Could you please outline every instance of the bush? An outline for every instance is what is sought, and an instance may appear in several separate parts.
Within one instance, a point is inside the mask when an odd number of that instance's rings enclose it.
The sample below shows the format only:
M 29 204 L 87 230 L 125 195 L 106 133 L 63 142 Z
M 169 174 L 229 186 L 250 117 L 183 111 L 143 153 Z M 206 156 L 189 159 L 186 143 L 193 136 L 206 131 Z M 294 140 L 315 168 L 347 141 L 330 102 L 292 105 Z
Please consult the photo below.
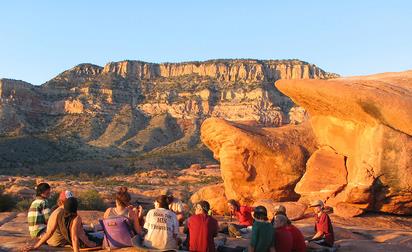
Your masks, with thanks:
M 87 191 L 81 192 L 78 194 L 79 206 L 79 210 L 98 210 L 102 211 L 106 209 L 106 205 L 97 190 L 88 190 Z
M 15 205 L 14 209 L 20 212 L 26 212 L 28 211 L 33 200 L 34 199 L 22 199 L 18 201 Z
M 6 194 L 4 194 L 0 192 L 0 212 L 7 211 L 9 211 L 13 209 L 16 205 L 16 199 L 10 195 Z

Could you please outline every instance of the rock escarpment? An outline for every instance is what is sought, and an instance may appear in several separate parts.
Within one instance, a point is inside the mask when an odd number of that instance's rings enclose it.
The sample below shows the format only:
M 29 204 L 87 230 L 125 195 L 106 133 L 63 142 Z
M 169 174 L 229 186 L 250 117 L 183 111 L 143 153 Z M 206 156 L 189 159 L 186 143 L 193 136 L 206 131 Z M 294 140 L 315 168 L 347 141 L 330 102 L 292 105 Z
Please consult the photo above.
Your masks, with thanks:
M 309 80 L 301 81 L 280 81 L 275 84 L 280 90 L 306 109 L 310 115 L 310 122 L 319 145 L 333 150 L 317 152 L 311 158 L 312 162 L 308 162 L 307 171 L 297 188 L 299 193 L 304 197 L 318 197 L 337 207 L 353 213 L 360 213 L 364 210 L 377 211 L 400 214 L 412 214 L 412 180 L 410 175 L 412 171 L 412 71 L 396 73 L 390 73 L 360 77 L 344 78 L 325 81 L 313 81 Z M 324 184 L 314 182 L 325 176 L 332 183 Z M 325 157 L 322 161 L 321 154 Z
M 52 160 L 56 162 L 89 159 L 119 158 L 142 155 L 148 153 L 152 156 L 188 152 L 202 148 L 199 139 L 199 126 L 206 118 L 213 117 L 223 118 L 230 121 L 239 121 L 256 125 L 276 127 L 289 123 L 298 123 L 306 119 L 305 112 L 300 108 L 294 108 L 290 99 L 280 93 L 272 84 L 279 79 L 310 78 L 320 79 L 337 77 L 311 64 L 296 60 L 212 60 L 203 62 L 170 63 L 158 64 L 136 61 L 110 62 L 103 67 L 91 64 L 82 64 L 65 71 L 39 87 L 21 81 L 7 80 L 0 80 L 0 137 L 5 141 L 0 141 L 0 168 L 17 168 L 22 171 Z M 39 146 L 34 152 L 29 148 L 34 142 Z
M 215 158 L 220 161 L 226 196 L 245 202 L 255 202 L 262 199 L 269 199 L 285 201 L 294 198 L 294 193 L 299 193 L 301 202 L 308 202 L 315 199 L 321 199 L 334 208 L 336 213 L 351 216 L 358 215 L 366 211 L 372 211 L 399 214 L 412 214 L 412 208 L 412 130 L 412 71 L 367 76 L 326 80 L 279 80 L 276 84 L 280 91 L 292 98 L 295 103 L 306 109 L 309 117 L 308 127 L 304 124 L 270 129 L 255 127 L 249 127 L 224 121 L 220 119 L 209 119 L 204 122 L 201 129 L 203 142 L 213 151 Z

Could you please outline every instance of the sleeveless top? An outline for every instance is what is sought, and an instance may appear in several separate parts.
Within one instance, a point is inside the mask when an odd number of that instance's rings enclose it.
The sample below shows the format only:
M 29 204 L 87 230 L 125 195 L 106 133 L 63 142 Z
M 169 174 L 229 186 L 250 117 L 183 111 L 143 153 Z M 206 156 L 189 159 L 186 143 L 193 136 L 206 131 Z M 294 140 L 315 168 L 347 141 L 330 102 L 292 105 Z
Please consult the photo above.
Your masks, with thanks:
M 119 214 L 114 206 L 112 209 L 111 207 L 109 213 L 108 218 L 118 217 L 119 216 L 123 216 L 129 219 L 129 210 L 130 209 L 126 208 L 121 212 Z
M 57 208 L 53 214 L 57 214 L 57 226 L 55 231 L 52 235 L 47 241 L 47 244 L 54 247 L 62 247 L 68 244 L 70 245 L 71 243 L 70 228 L 72 224 L 72 223 L 76 216 L 67 216 L 69 217 L 64 216 L 64 209 L 62 208 Z

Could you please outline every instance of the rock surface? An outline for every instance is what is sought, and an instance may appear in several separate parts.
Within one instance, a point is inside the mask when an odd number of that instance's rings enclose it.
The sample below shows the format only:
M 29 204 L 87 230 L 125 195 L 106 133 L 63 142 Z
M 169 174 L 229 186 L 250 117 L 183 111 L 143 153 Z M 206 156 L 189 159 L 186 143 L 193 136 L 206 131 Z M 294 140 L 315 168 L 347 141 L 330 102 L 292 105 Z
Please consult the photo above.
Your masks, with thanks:
M 295 192 L 301 195 L 305 200 L 308 203 L 314 200 L 320 199 L 325 201 L 331 197 L 335 197 L 347 184 L 347 172 L 345 164 L 345 157 L 336 153 L 330 148 L 323 148 L 315 151 L 306 163 L 306 172 L 297 184 L 295 188 Z
M 412 248 L 412 226 L 411 219 L 404 217 L 382 216 L 368 216 L 357 218 L 344 218 L 334 215 L 330 215 L 334 226 L 336 244 L 340 246 L 339 251 L 345 252 L 366 251 L 375 251 L 382 252 L 386 251 L 399 252 L 410 251 Z M 27 226 L 27 220 L 26 213 L 7 213 L 4 215 L 12 215 L 16 216 L 0 226 L 0 251 L 19 251 L 26 244 L 32 242 L 29 237 Z M 310 218 L 292 222 L 301 230 L 305 236 L 313 235 L 313 230 L 314 220 Z M 80 211 L 79 213 L 86 224 L 92 223 L 97 224 L 97 219 L 102 216 L 103 212 L 91 211 Z M 241 239 L 228 238 L 225 245 L 230 247 L 243 246 L 248 246 L 249 242 L 249 238 L 239 238 Z M 62 251 L 62 249 L 54 249 L 43 245 L 40 251 Z M 142 251 L 132 248 L 118 249 L 118 251 Z M 214 216 L 222 223 L 225 219 L 220 216 Z M 69 247 L 63 251 L 70 251 Z M 178 234 L 183 238 L 184 234 Z M 2 218 L 2 214 L 0 214 L 0 219 Z
M 317 80 L 306 80 L 302 81 L 288 80 L 280 80 L 275 84 L 282 92 L 291 97 L 293 101 L 306 109 L 310 115 L 310 122 L 319 145 L 332 148 L 337 154 L 346 158 L 347 184 L 338 194 L 328 200 L 327 204 L 336 205 L 343 202 L 347 204 L 340 209 L 357 208 L 361 210 L 368 210 L 399 214 L 412 214 L 412 193 L 411 189 L 412 181 L 412 123 L 412 71 L 389 73 L 367 76 L 336 79 L 327 81 Z M 316 169 L 326 172 L 331 168 L 327 162 L 318 162 Z M 315 180 L 316 176 L 310 173 L 314 170 L 310 166 L 305 177 L 311 177 Z M 304 192 L 298 187 L 303 194 L 312 192 L 312 188 L 306 188 Z M 337 174 L 345 175 L 340 164 Z M 347 212 L 359 213 L 356 209 Z M 323 196 L 321 191 L 319 197 Z
M 315 141 L 309 125 L 303 124 L 296 126 L 286 126 L 278 128 L 258 128 L 214 118 L 209 118 L 203 123 L 201 129 L 201 138 L 204 144 L 212 150 L 216 159 L 220 161 L 222 177 L 224 182 L 226 198 L 235 199 L 248 204 L 252 203 L 258 199 L 273 199 L 277 201 L 284 201 L 298 199 L 293 189 L 305 171 L 305 165 L 308 158 L 315 148 Z
M 81 172 L 74 168 L 76 161 L 103 160 L 120 161 L 123 170 L 147 168 L 147 163 L 161 167 L 166 167 L 163 161 L 156 157 L 167 157 L 174 160 L 165 163 L 173 168 L 184 167 L 189 164 L 186 160 L 190 157 L 192 162 L 212 161 L 210 154 L 199 141 L 199 128 L 205 118 L 215 117 L 273 127 L 290 123 L 299 123 L 306 120 L 305 113 L 301 108 L 295 108 L 290 99 L 280 93 L 272 84 L 279 79 L 310 78 L 321 79 L 337 77 L 311 64 L 297 60 L 248 60 L 213 60 L 202 62 L 168 63 L 159 64 L 135 61 L 110 62 L 103 67 L 91 64 L 81 64 L 63 72 L 40 86 L 36 86 L 22 81 L 4 79 L 0 79 L 0 174 L 30 174 L 60 173 L 69 170 L 74 174 Z M 112 166 L 107 162 L 103 162 L 99 168 L 88 169 L 90 173 L 99 173 L 103 167 L 108 169 Z M 137 162 L 128 162 L 137 157 Z
M 192 195 L 190 199 L 193 205 L 194 204 L 202 200 L 205 200 L 209 202 L 212 212 L 216 214 L 223 214 L 228 213 L 227 201 L 223 184 L 216 184 L 218 185 L 213 185 L 205 187 L 203 187 Z

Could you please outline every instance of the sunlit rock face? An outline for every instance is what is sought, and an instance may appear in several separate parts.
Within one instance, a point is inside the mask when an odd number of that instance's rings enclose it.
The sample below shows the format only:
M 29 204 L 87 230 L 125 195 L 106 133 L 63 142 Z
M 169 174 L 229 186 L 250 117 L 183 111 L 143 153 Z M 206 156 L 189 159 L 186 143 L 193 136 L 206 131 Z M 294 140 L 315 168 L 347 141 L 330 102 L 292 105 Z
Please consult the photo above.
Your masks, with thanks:
M 306 161 L 314 150 L 316 145 L 313 133 L 308 124 L 294 125 L 277 128 L 262 128 L 247 126 L 243 124 L 229 122 L 222 119 L 211 118 L 204 121 L 201 128 L 201 138 L 204 144 L 212 150 L 216 159 L 220 161 L 222 177 L 224 181 L 225 194 L 228 199 L 235 199 L 249 204 L 262 199 L 273 199 L 277 201 L 286 201 L 295 200 L 299 197 L 294 191 L 294 187 L 304 173 Z
M 318 197 L 333 205 L 341 204 L 341 209 L 358 214 L 365 210 L 376 211 L 399 214 L 412 214 L 412 208 L 412 110 L 412 71 L 395 73 L 387 73 L 362 77 L 340 78 L 332 80 L 281 80 L 275 83 L 277 88 L 292 99 L 295 103 L 305 108 L 310 117 L 310 123 L 320 148 L 329 148 L 326 154 L 324 150 L 317 151 L 309 160 L 306 172 L 296 189 L 304 197 Z M 322 182 L 324 178 L 331 181 L 327 183 Z M 320 184 L 313 183 L 320 179 Z
M 80 64 L 59 74 L 45 83 L 37 86 L 19 80 L 0 79 L 0 141 L 0 162 L 0 168 L 12 174 L 15 168 L 20 174 L 33 174 L 32 166 L 43 167 L 48 163 L 60 163 L 87 160 L 116 159 L 126 157 L 136 158 L 150 152 L 149 159 L 153 157 L 156 161 L 147 161 L 154 166 L 168 167 L 170 163 L 157 158 L 184 152 L 185 157 L 175 158 L 174 167 L 188 165 L 196 154 L 200 159 L 192 162 L 213 162 L 210 153 L 200 142 L 200 125 L 206 118 L 213 117 L 265 127 L 276 127 L 291 123 L 298 124 L 307 120 L 306 111 L 300 107 L 295 106 L 289 98 L 278 91 L 273 84 L 278 79 L 315 79 L 336 78 L 336 74 L 329 73 L 312 64 L 298 60 L 274 60 L 228 59 L 175 63 L 165 63 L 161 64 L 129 60 L 107 63 L 104 67 L 91 64 Z M 123 169 L 140 167 L 142 161 L 135 164 L 128 163 Z M 103 169 L 110 169 L 109 165 L 104 165 Z

